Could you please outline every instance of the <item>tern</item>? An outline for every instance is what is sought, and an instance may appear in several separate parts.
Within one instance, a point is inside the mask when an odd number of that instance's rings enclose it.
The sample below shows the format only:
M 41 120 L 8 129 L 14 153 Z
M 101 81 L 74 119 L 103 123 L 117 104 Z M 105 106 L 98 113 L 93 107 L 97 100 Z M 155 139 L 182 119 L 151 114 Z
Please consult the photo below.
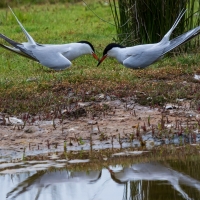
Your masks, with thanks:
M 25 35 L 28 41 L 29 42 L 19 43 L 14 41 L 2 34 L 0 34 L 0 37 L 14 47 L 7 46 L 2 44 L 0 44 L 0 46 L 15 53 L 33 60 L 51 69 L 58 70 L 62 70 L 71 66 L 71 61 L 82 55 L 89 54 L 91 54 L 97 61 L 98 59 L 93 46 L 90 42 L 86 41 L 82 41 L 74 43 L 64 44 L 40 44 L 36 43 L 32 37 L 30 35 L 25 29 L 14 13 L 10 7 L 9 7 Z
M 98 66 L 101 64 L 106 57 L 113 57 L 117 59 L 119 63 L 123 64 L 125 67 L 133 69 L 141 69 L 145 68 L 159 60 L 167 53 L 173 49 L 195 37 L 199 34 L 200 34 L 200 26 L 197 27 L 171 40 L 169 40 L 171 34 L 178 24 L 182 17 L 186 11 L 187 10 L 185 10 L 181 11 L 172 27 L 171 28 L 165 35 L 160 42 L 152 44 L 136 45 L 138 46 L 129 47 L 125 47 L 119 44 L 113 43 L 108 44 L 105 49 L 104 49 L 102 58 L 99 61 L 97 65 Z

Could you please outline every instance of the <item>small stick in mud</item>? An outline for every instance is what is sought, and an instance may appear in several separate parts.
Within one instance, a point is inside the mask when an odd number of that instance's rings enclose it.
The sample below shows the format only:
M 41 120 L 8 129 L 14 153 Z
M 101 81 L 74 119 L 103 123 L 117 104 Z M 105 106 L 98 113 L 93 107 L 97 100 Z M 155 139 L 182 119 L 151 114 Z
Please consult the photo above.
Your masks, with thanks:
M 154 125 L 150 126 L 152 127 L 152 135 L 153 137 L 155 133 L 154 129 Z
M 64 152 L 68 151 L 67 150 L 67 143 L 65 139 L 64 141 Z
M 114 139 L 115 137 L 116 139 L 116 135 L 112 135 L 111 133 L 111 141 L 112 149 L 113 151 Z
M 138 122 L 138 125 L 136 127 L 136 137 L 139 138 L 140 136 L 140 126 Z
M 24 147 L 23 151 L 22 160 L 24 161 L 26 159 L 25 152 L 26 148 Z
M 53 118 L 53 128 L 56 129 L 55 119 L 55 115 Z
M 120 149 L 122 149 L 122 146 L 123 142 L 121 138 L 120 133 L 118 135 L 118 141 L 120 145 Z
M 50 145 L 51 145 L 49 142 L 49 140 L 47 140 L 47 148 L 50 149 Z
M 150 119 L 151 119 L 149 114 L 148 119 L 148 126 L 150 127 L 151 126 Z
M 137 117 L 136 112 L 134 109 L 134 116 Z
M 144 132 L 144 134 L 147 130 L 145 122 L 144 121 L 144 126 L 143 124 L 142 128 Z
M 93 147 L 92 134 L 90 134 L 90 153 L 92 153 Z

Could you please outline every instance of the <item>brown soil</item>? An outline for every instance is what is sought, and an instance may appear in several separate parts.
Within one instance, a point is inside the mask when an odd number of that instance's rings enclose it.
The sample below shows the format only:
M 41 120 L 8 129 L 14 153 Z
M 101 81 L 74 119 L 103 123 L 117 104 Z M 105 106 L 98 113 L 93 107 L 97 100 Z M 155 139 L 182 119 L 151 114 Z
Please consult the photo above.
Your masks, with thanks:
M 197 123 L 199 119 L 199 115 L 198 111 L 190 108 L 190 102 L 186 101 L 180 101 L 178 105 L 166 105 L 166 109 L 160 108 L 153 108 L 137 105 L 132 100 L 124 102 L 120 100 L 108 101 L 103 100 L 100 102 L 93 102 L 79 103 L 79 109 L 87 110 L 87 115 L 76 118 L 72 116 L 64 119 L 65 120 L 58 119 L 46 121 L 36 117 L 35 118 L 34 122 L 27 121 L 24 127 L 21 125 L 17 125 L 11 124 L 6 118 L 6 123 L 3 123 L 3 118 L 1 115 L 0 136 L 0 150 L 10 150 L 23 151 L 24 148 L 31 150 L 52 149 L 58 148 L 63 149 L 64 142 L 66 139 L 68 147 L 70 145 L 75 147 L 80 146 L 82 142 L 90 144 L 90 137 L 92 137 L 93 144 L 99 144 L 103 141 L 110 143 L 113 135 L 116 135 L 115 140 L 118 141 L 120 133 L 120 138 L 130 138 L 131 134 L 135 139 L 139 139 L 141 135 L 152 130 L 152 125 L 157 130 L 161 129 L 159 127 L 164 125 L 165 129 L 181 129 L 177 125 L 178 121 L 180 126 L 184 126 Z M 106 106 L 108 107 L 107 111 L 96 114 L 92 114 L 92 112 L 88 112 L 92 106 L 93 109 L 99 107 Z M 13 119 L 10 115 L 9 119 Z M 67 111 L 63 110 L 64 114 Z

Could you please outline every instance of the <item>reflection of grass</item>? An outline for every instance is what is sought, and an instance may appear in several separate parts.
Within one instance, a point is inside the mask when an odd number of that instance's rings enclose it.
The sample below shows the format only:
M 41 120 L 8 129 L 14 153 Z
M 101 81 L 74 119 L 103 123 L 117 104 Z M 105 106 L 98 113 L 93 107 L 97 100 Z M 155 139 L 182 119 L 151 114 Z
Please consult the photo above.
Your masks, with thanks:
M 122 164 L 121 165 L 125 166 L 136 163 L 155 161 L 163 162 L 167 161 L 171 161 L 176 162 L 178 159 L 180 162 L 184 162 L 191 161 L 189 162 L 199 161 L 199 155 L 200 145 L 188 145 L 190 144 L 183 146 L 165 145 L 156 147 L 152 150 L 143 154 L 135 156 L 111 156 L 115 153 L 133 151 L 133 148 L 128 148 L 123 150 L 117 149 L 94 150 L 93 152 L 82 150 L 78 153 L 73 151 L 58 153 L 59 159 L 67 159 L 71 160 L 76 159 L 90 159 L 90 162 L 86 163 L 79 163 L 65 166 L 69 169 L 71 168 L 74 170 L 81 170 L 88 169 L 89 165 L 90 170 L 97 169 L 102 169 L 102 167 L 107 167 L 110 165 Z M 31 156 L 27 156 L 26 159 L 27 162 L 31 160 L 49 160 L 49 154 L 41 154 L 43 155 Z M 137 150 L 142 150 L 141 148 Z
M 172 101 L 178 98 L 188 98 L 199 99 L 199 85 L 192 80 L 193 73 L 198 69 L 200 61 L 199 54 L 193 55 L 183 55 L 173 58 L 167 58 L 160 61 L 147 69 L 135 71 L 125 68 L 114 60 L 108 59 L 97 69 L 95 60 L 89 55 L 81 57 L 74 61 L 72 67 L 61 72 L 53 72 L 42 66 L 34 62 L 18 56 L 4 50 L 0 48 L 0 111 L 17 114 L 23 112 L 36 113 L 40 111 L 47 111 L 52 104 L 56 105 L 67 100 L 65 97 L 68 93 L 69 87 L 87 101 L 88 95 L 85 94 L 90 90 L 92 95 L 101 93 L 112 94 L 118 97 L 129 96 L 135 95 L 136 90 L 138 95 L 137 101 L 142 104 L 161 105 L 167 101 Z M 112 41 L 115 36 L 115 27 L 101 21 L 93 15 L 89 9 L 81 3 L 71 4 L 63 4 L 22 6 L 18 8 L 12 8 L 27 30 L 38 43 L 66 43 L 87 40 L 93 43 L 97 51 L 97 55 L 100 57 L 105 46 Z M 0 10 L 1 26 L 1 32 L 14 40 L 21 42 L 26 41 L 20 28 L 8 8 Z M 89 4 L 93 11 L 106 20 L 112 22 L 112 15 L 109 7 L 96 1 Z M 184 80 L 188 82 L 183 84 Z M 152 98 L 147 100 L 148 96 Z M 141 95 L 138 91 L 143 92 Z M 91 96 L 90 101 L 94 98 Z

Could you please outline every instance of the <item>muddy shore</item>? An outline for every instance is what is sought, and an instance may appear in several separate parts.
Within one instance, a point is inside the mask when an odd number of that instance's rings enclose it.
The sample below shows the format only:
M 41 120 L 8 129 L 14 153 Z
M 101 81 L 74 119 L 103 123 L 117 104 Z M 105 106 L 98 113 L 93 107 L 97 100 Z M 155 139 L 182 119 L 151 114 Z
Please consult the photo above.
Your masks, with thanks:
M 10 152 L 23 152 L 25 148 L 28 151 L 37 151 L 39 152 L 47 150 L 63 150 L 66 140 L 66 145 L 73 150 L 89 149 L 91 144 L 94 146 L 99 146 L 100 149 L 107 145 L 108 149 L 111 145 L 115 145 L 119 147 L 125 147 L 129 143 L 133 142 L 135 146 L 139 146 L 142 144 L 143 136 L 150 133 L 152 138 L 158 138 L 161 140 L 183 134 L 188 130 L 194 134 L 198 135 L 199 131 L 199 111 L 191 108 L 191 102 L 184 100 L 180 100 L 175 104 L 167 104 L 163 107 L 156 107 L 152 108 L 147 106 L 143 106 L 136 104 L 133 100 L 123 101 L 123 99 L 109 100 L 102 99 L 101 101 L 95 102 L 78 102 L 78 107 L 75 108 L 81 110 L 78 117 L 72 116 L 72 112 L 70 113 L 66 109 L 61 111 L 62 113 L 62 119 L 53 117 L 49 120 L 45 120 L 40 116 L 28 116 L 25 122 L 24 115 L 18 116 L 8 116 L 1 113 L 0 118 L 0 142 L 1 156 L 9 156 Z M 103 107 L 107 107 L 107 111 L 93 113 L 92 109 L 97 108 L 101 108 Z

